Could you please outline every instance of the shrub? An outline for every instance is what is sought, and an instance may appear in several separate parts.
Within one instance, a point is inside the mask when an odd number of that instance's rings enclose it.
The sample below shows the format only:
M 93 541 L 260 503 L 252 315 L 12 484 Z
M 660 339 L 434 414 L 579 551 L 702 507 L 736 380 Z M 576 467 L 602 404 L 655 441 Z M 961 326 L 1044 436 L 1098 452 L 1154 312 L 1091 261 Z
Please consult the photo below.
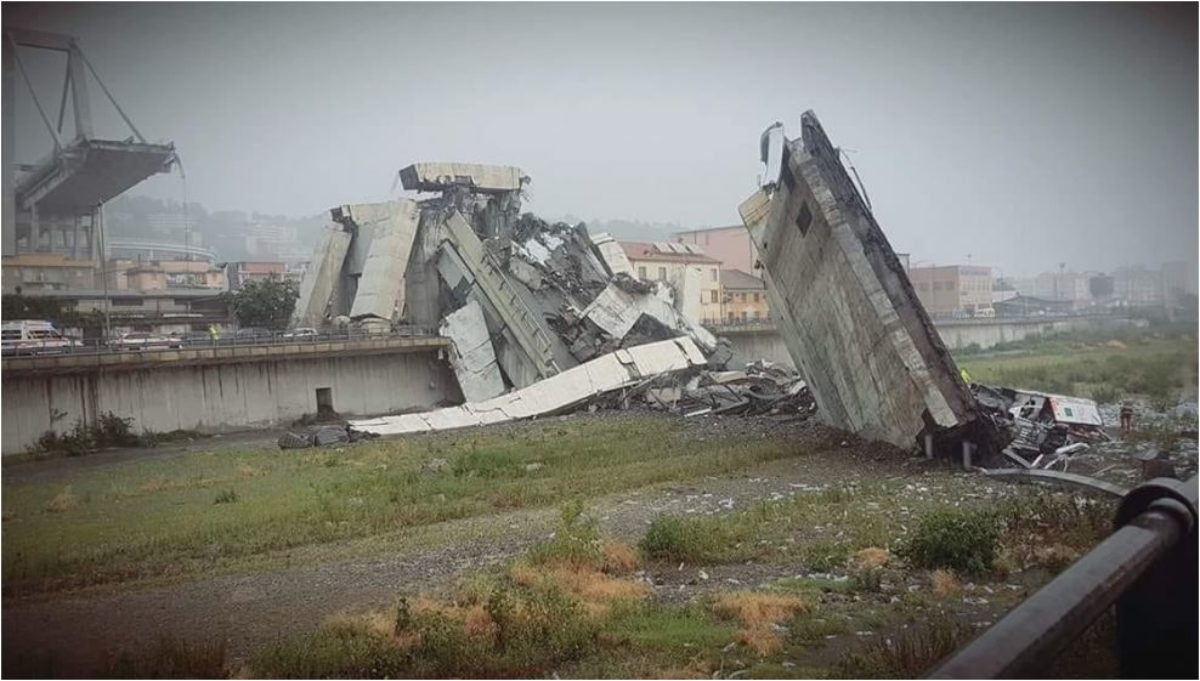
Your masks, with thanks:
M 712 559 L 721 541 L 718 528 L 702 522 L 674 517 L 665 516 L 654 519 L 638 546 L 645 556 L 652 559 L 697 563 L 702 563 Z
M 946 568 L 965 573 L 980 573 L 990 570 L 996 555 L 999 535 L 998 525 L 993 514 L 983 511 L 935 510 L 922 516 L 911 534 L 902 544 L 899 553 L 916 567 L 929 569 Z
M 1108 383 L 1103 383 L 1093 388 L 1091 392 L 1092 399 L 1101 404 L 1108 404 L 1115 403 L 1118 399 L 1120 395 L 1119 391 Z
M 601 540 L 597 519 L 585 516 L 583 502 L 577 501 L 565 505 L 561 511 L 560 522 L 552 540 L 536 547 L 530 551 L 530 561 L 535 564 L 558 563 L 567 563 L 577 565 L 599 566 L 603 562 Z
M 328 624 L 316 633 L 262 651 L 252 663 L 256 676 L 304 678 L 459 678 L 538 677 L 584 656 L 595 647 L 598 625 L 573 600 L 554 588 L 518 590 L 497 584 L 485 602 L 467 607 L 424 601 L 411 606 L 403 599 L 397 608 L 392 627 L 382 629 L 376 616 L 358 621 L 344 620 Z
M 843 678 L 916 678 L 921 676 L 935 664 L 956 650 L 976 633 L 970 627 L 962 624 L 946 621 L 901 630 L 894 635 L 868 645 L 862 652 L 850 652 L 835 667 L 833 676 Z
M 233 503 L 238 501 L 238 496 L 234 490 L 224 490 L 217 495 L 213 504 Z
M 78 503 L 78 498 L 73 494 L 71 486 L 67 485 L 63 491 L 47 502 L 45 508 L 47 512 L 56 513 L 63 513 L 76 507 Z
M 820 542 L 806 547 L 801 554 L 804 565 L 809 569 L 818 572 L 828 572 L 836 568 L 844 567 L 848 562 L 850 555 L 848 547 L 842 543 Z
M 80 419 L 70 431 L 61 435 L 53 431 L 48 431 L 39 438 L 35 451 L 72 456 L 80 456 L 104 447 L 125 446 L 136 446 L 144 443 L 132 430 L 133 419 L 118 417 L 110 411 L 100 416 L 95 424 L 86 424 Z

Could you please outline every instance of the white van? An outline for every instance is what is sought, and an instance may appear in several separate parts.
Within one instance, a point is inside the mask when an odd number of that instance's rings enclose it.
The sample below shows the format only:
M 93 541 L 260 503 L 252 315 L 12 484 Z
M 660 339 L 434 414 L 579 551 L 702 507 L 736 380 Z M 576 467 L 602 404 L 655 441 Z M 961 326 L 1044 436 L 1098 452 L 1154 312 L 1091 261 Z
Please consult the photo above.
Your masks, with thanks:
M 82 346 L 80 342 L 64 337 L 50 322 L 39 320 L 18 320 L 0 324 L 0 341 L 3 356 L 28 354 L 65 352 L 71 348 Z

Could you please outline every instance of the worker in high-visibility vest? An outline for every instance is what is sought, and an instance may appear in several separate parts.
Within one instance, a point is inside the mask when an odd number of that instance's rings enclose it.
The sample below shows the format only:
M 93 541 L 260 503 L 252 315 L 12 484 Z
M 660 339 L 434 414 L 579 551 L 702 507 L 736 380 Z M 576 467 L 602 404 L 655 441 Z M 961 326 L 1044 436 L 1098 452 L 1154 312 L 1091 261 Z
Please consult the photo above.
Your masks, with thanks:
M 970 374 L 968 372 L 965 368 L 960 368 L 960 376 L 964 383 L 968 385 L 972 383 Z
M 220 338 L 220 333 L 218 328 L 215 324 L 211 324 L 208 330 L 211 342 L 216 343 Z

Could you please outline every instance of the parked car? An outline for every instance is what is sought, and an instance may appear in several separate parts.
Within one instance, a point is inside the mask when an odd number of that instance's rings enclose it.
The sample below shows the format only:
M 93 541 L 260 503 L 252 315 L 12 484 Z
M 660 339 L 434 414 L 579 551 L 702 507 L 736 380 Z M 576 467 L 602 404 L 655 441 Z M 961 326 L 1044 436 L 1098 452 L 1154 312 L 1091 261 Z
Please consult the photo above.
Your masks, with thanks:
M 315 328 L 303 327 L 301 328 L 297 328 L 287 332 L 282 335 L 283 339 L 300 340 L 309 340 L 317 338 L 320 334 Z
M 275 338 L 275 333 L 269 329 L 257 327 L 247 327 L 237 331 L 234 338 L 239 342 L 265 342 Z
M 61 353 L 83 346 L 80 342 L 66 337 L 49 322 L 41 320 L 17 320 L 0 324 L 0 342 L 3 356 L 38 354 Z
M 181 339 L 161 336 L 145 332 L 128 332 L 120 336 L 109 343 L 110 348 L 117 351 L 137 351 L 151 349 L 176 349 L 182 347 Z

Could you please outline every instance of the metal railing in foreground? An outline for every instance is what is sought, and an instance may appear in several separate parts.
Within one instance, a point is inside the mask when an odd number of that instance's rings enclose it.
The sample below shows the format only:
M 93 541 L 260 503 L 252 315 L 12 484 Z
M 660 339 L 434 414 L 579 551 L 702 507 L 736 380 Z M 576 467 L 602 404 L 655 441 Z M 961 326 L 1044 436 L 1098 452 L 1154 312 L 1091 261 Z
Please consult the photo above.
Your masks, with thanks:
M 1197 678 L 1197 477 L 1184 482 L 1166 478 L 1154 479 L 1130 491 L 1121 501 L 1116 517 L 1114 533 L 989 629 L 933 669 L 926 678 L 1017 678 L 1042 676 L 1056 656 L 1108 609 L 1116 604 L 1118 651 L 1122 678 Z

